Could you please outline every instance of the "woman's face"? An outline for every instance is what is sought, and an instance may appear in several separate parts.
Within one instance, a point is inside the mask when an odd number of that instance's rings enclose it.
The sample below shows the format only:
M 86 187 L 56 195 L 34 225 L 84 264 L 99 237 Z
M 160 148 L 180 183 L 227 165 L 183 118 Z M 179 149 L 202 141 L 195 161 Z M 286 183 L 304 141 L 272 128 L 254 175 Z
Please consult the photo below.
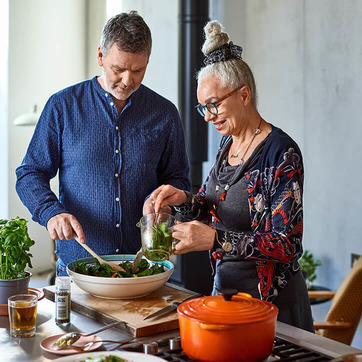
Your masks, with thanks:
M 241 95 L 241 89 L 238 89 L 234 94 L 222 101 L 217 105 L 218 113 L 217 115 L 212 114 L 207 110 L 205 108 L 205 116 L 204 118 L 206 122 L 213 122 L 215 127 L 223 136 L 228 135 L 237 135 L 240 131 L 243 125 L 243 117 L 245 117 L 245 109 L 242 96 Z M 210 102 L 218 102 L 218 100 L 224 98 L 226 95 L 234 90 L 226 87 L 221 87 L 219 80 L 209 77 L 200 81 L 197 92 L 198 100 L 200 104 L 204 106 Z

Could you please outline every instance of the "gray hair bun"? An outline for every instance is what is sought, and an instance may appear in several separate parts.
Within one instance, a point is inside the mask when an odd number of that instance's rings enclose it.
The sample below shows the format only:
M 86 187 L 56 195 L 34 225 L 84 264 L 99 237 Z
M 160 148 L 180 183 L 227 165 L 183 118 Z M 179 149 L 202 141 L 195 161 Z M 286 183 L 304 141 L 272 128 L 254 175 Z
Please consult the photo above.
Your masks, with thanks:
M 213 51 L 228 43 L 229 39 L 228 33 L 222 32 L 222 27 L 220 23 L 216 20 L 207 23 L 204 29 L 205 34 L 206 38 L 205 42 L 202 48 L 202 52 L 203 52 L 205 56 L 209 54 Z

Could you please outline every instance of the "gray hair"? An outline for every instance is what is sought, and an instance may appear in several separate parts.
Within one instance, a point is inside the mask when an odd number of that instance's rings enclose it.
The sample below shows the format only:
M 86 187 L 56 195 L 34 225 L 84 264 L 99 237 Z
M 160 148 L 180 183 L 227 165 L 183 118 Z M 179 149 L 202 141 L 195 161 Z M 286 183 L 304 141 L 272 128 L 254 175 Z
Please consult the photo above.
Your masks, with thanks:
M 217 78 L 220 82 L 221 86 L 233 89 L 246 85 L 251 89 L 252 101 L 255 107 L 257 104 L 257 95 L 255 81 L 253 74 L 248 64 L 241 59 L 241 50 L 240 52 L 240 57 L 231 57 L 225 60 L 216 59 L 213 63 L 201 68 L 197 75 L 198 82 L 206 78 L 211 77 Z M 218 21 L 214 20 L 206 24 L 204 28 L 206 39 L 202 49 L 202 51 L 206 57 L 226 44 L 228 44 L 229 38 L 228 33 L 222 32 L 221 25 Z M 233 46 L 231 41 L 230 44 Z
M 152 42 L 151 31 L 141 16 L 136 11 L 132 11 L 129 13 L 123 13 L 116 15 L 109 19 L 103 29 L 100 44 L 104 56 L 106 56 L 114 43 L 121 51 L 136 53 L 146 52 L 149 56 L 151 52 Z

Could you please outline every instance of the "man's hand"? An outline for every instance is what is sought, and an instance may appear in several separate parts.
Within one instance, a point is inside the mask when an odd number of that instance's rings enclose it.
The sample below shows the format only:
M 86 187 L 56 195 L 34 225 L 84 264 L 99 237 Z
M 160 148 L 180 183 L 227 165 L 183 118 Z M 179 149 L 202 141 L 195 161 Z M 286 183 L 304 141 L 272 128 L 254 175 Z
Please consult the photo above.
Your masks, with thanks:
M 71 240 L 75 235 L 82 244 L 86 242 L 84 233 L 82 227 L 78 221 L 73 215 L 66 213 L 62 213 L 56 215 L 50 219 L 47 224 L 47 229 L 50 235 L 53 240 Z

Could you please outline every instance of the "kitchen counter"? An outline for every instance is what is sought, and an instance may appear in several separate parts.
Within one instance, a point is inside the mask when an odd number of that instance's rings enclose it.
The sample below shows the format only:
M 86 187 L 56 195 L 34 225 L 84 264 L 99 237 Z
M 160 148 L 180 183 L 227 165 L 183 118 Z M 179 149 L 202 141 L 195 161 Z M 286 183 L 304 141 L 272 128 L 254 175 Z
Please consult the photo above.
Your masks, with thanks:
M 89 332 L 102 327 L 103 325 L 89 318 L 83 316 L 75 312 L 71 312 L 71 324 L 65 327 L 59 326 L 55 324 L 55 303 L 45 298 L 38 302 L 37 323 L 36 336 L 29 338 L 14 338 L 10 336 L 9 329 L 9 323 L 8 316 L 0 316 L 0 350 L 1 355 L 0 360 L 8 362 L 9 361 L 49 361 L 62 356 L 45 352 L 40 348 L 40 342 L 45 338 L 54 335 L 72 331 Z M 129 339 L 131 337 L 113 328 L 113 329 L 102 332 L 98 334 L 101 338 L 119 341 Z
M 53 335 L 71 331 L 89 332 L 98 329 L 104 325 L 78 313 L 73 311 L 71 313 L 71 324 L 65 327 L 56 325 L 54 319 L 55 306 L 53 302 L 45 298 L 38 303 L 37 328 L 36 335 L 31 338 L 12 338 L 9 333 L 9 325 L 8 316 L 0 316 L 0 341 L 1 361 L 49 361 L 62 356 L 43 352 L 40 346 L 40 342 L 45 338 Z M 278 322 L 276 336 L 285 340 L 334 358 L 344 355 L 355 353 L 361 353 L 361 350 L 334 341 L 299 329 L 285 324 Z M 97 334 L 103 339 L 108 339 L 120 341 L 130 339 L 132 336 L 114 328 Z M 137 338 L 135 342 L 139 343 L 146 342 L 160 338 L 170 338 L 179 334 L 177 329 L 176 329 L 171 331 L 159 333 L 151 336 Z M 101 348 L 104 350 L 112 350 L 119 347 L 117 345 L 109 343 L 105 343 Z

